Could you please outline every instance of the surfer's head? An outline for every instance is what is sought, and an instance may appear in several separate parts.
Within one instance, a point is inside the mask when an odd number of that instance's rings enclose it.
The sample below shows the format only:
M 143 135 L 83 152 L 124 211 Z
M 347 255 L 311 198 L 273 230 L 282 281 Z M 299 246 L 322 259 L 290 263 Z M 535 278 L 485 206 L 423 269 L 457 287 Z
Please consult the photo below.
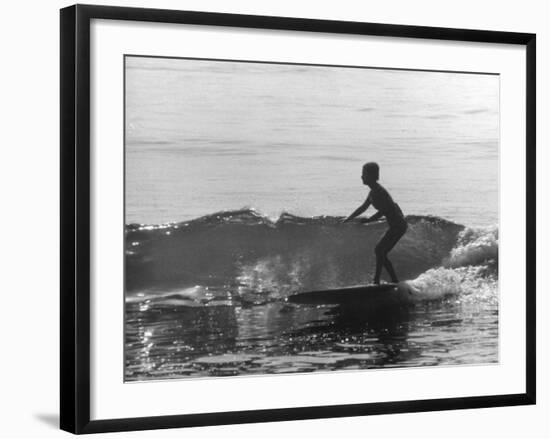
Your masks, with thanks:
M 368 185 L 377 182 L 379 179 L 379 167 L 377 163 L 373 162 L 367 162 L 363 167 L 362 176 L 362 180 L 365 185 Z

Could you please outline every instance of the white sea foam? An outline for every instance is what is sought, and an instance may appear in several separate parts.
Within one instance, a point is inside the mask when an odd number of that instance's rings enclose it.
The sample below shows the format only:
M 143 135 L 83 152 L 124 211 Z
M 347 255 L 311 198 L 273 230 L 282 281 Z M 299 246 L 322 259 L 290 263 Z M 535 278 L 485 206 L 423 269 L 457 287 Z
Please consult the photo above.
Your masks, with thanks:
M 445 265 L 451 267 L 459 267 L 480 264 L 490 260 L 498 260 L 498 229 L 496 225 L 491 227 L 475 228 L 465 228 L 459 235 L 457 241 L 457 245 L 451 250 L 449 258 L 445 261 Z

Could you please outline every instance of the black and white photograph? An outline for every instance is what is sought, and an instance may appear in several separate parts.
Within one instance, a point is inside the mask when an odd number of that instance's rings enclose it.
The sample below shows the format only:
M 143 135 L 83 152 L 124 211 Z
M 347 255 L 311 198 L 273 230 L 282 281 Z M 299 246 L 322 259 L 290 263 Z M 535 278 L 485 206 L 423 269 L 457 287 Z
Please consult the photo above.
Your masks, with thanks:
M 550 352 L 548 314 L 549 221 L 550 155 L 547 150 L 550 88 L 544 85 L 550 66 L 548 15 L 543 2 L 462 1 L 455 6 L 435 0 L 390 0 L 383 2 L 288 0 L 102 0 L 83 3 L 32 1 L 7 3 L 2 24 L 3 58 L 2 263 L 2 437 L 53 439 L 75 434 L 163 439 L 252 439 L 369 437 L 418 439 L 537 438 L 548 428 L 550 381 L 544 379 Z
M 494 73 L 396 69 L 374 66 L 293 64 L 241 60 L 162 57 L 127 54 L 124 58 L 124 374 L 125 382 L 278 374 L 323 373 L 371 369 L 445 367 L 499 363 L 499 154 L 500 76 Z

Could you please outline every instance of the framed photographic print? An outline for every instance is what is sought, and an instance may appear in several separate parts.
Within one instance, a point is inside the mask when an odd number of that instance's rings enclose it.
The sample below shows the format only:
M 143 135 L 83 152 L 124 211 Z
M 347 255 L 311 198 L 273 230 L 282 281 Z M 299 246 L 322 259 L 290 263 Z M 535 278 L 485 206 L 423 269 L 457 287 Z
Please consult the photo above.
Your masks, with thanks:
M 535 404 L 535 38 L 533 34 L 182 11 L 76 5 L 61 10 L 61 428 L 74 433 L 86 433 L 515 405 Z

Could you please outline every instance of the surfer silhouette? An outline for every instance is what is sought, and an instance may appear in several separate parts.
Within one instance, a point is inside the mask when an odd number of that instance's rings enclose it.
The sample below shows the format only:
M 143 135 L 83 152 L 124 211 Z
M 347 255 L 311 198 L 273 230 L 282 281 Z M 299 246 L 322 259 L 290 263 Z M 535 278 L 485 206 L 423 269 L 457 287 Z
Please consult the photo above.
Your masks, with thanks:
M 377 163 L 373 162 L 369 162 L 364 165 L 361 177 L 364 185 L 369 186 L 370 191 L 364 203 L 342 222 L 347 222 L 365 212 L 371 204 L 377 211 L 375 214 L 365 220 L 366 223 L 376 221 L 384 216 L 386 218 L 389 228 L 377 244 L 375 248 L 376 262 L 376 268 L 373 283 L 379 285 L 382 267 L 385 268 L 394 284 L 399 282 L 392 264 L 388 257 L 388 254 L 406 232 L 408 226 L 403 214 L 398 204 L 394 202 L 388 191 L 378 183 L 379 177 L 379 167 Z

